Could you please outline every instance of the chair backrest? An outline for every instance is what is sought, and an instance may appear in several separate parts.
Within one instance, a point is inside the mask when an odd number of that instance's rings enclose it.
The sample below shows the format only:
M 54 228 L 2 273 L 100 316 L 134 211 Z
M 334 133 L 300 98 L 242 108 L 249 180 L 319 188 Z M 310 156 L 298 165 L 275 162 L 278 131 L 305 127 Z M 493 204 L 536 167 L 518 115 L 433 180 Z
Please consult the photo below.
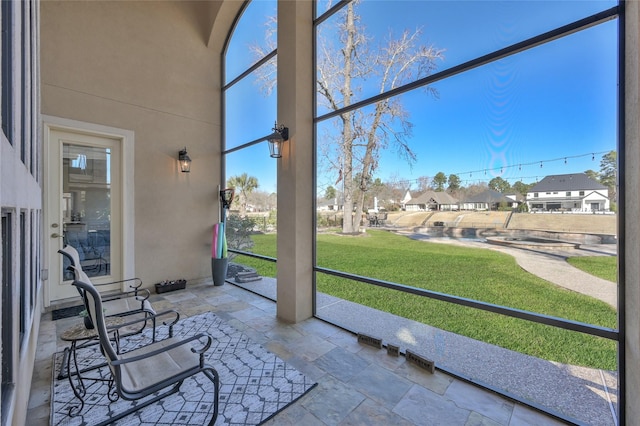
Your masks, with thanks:
M 76 275 L 76 278 L 73 283 L 84 296 L 85 307 L 91 319 L 98 334 L 100 345 L 111 369 L 115 377 L 120 380 L 119 368 L 112 365 L 112 361 L 119 359 L 116 348 L 114 347 L 107 330 L 101 295 L 92 283 L 87 275 L 81 269 L 73 268 Z
M 84 273 L 81 266 L 80 257 L 78 251 L 72 246 L 67 244 L 64 248 L 57 251 L 71 262 L 68 268 L 74 272 L 76 280 L 81 279 L 77 276 L 79 272 Z M 84 292 L 80 287 L 76 286 L 77 289 L 86 307 L 87 303 L 86 296 Z
M 78 251 L 72 246 L 67 244 L 64 248 L 57 251 L 64 256 L 70 260 L 71 266 L 81 269 L 80 257 Z

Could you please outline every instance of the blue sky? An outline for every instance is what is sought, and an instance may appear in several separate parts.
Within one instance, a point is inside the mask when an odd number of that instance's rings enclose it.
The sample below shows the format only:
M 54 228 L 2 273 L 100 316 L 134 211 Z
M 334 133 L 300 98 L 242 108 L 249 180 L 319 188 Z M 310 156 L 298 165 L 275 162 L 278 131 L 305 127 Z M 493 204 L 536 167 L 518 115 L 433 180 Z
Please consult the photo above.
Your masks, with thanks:
M 432 175 L 440 171 L 458 174 L 464 180 L 486 179 L 498 175 L 513 182 L 518 179 L 528 183 L 549 174 L 575 173 L 590 169 L 598 170 L 601 153 L 616 149 L 616 50 L 594 49 L 602 39 L 615 35 L 615 21 L 531 50 L 435 84 L 440 98 L 428 100 L 409 94 L 406 99 L 415 127 L 412 147 L 417 151 L 418 161 L 411 172 L 411 176 Z M 403 167 L 392 157 L 385 157 L 384 169 L 391 171 Z M 482 170 L 481 174 L 472 172 Z
M 512 183 L 519 179 L 528 184 L 550 174 L 574 173 L 590 169 L 599 170 L 602 154 L 616 149 L 617 99 L 617 19 L 436 83 L 438 98 L 429 97 L 419 90 L 402 95 L 402 101 L 414 126 L 410 145 L 419 159 L 411 168 L 391 151 L 383 155 L 376 176 L 382 179 L 406 179 L 408 186 L 420 176 L 432 176 L 439 172 L 458 174 L 466 185 L 500 176 Z M 404 30 L 422 29 L 422 42 L 444 50 L 444 59 L 437 64 L 439 71 L 614 6 L 615 2 L 577 1 L 392 1 L 364 0 L 358 8 L 372 48 L 376 48 L 391 33 L 397 35 Z M 270 99 L 260 108 L 248 104 L 238 108 L 237 117 L 252 115 L 255 126 L 235 126 L 237 130 L 228 132 L 237 141 L 248 141 L 269 133 L 275 117 L 275 103 Z M 233 42 L 240 58 L 247 44 L 264 38 L 264 26 L 252 24 L 239 26 Z M 260 179 L 262 189 L 268 192 L 275 190 L 275 163 L 266 161 L 264 172 L 256 161 L 250 171 Z M 273 12 L 273 2 L 258 2 L 248 8 L 247 15 L 259 20 Z M 318 191 L 335 182 L 336 171 L 326 173 L 318 170 Z M 260 97 L 259 88 L 247 83 L 242 98 Z M 233 69 L 240 70 L 249 65 L 247 60 L 232 62 Z M 375 94 L 367 81 L 360 98 Z M 232 113 L 229 129 L 234 127 Z M 323 25 L 331 25 L 331 18 Z

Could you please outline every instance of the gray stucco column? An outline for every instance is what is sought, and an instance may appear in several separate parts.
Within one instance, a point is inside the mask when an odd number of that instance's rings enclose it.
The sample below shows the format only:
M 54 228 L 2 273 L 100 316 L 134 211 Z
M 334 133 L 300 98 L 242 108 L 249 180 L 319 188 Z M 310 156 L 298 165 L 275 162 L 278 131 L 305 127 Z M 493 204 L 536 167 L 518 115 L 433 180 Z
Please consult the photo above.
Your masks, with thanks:
M 640 202 L 637 189 L 640 187 L 640 108 L 639 104 L 640 92 L 640 3 L 636 1 L 626 2 L 625 23 L 625 122 L 624 134 L 625 140 L 624 160 L 625 164 L 624 187 L 620 189 L 624 192 L 625 200 L 624 210 L 625 215 L 622 239 L 625 265 L 624 298 L 621 302 L 624 306 L 625 328 L 624 332 L 625 344 L 625 369 L 619 373 L 624 376 L 626 425 L 640 425 L 640 406 L 638 402 L 640 395 Z
M 288 322 L 297 322 L 313 316 L 312 258 L 313 252 L 313 181 L 313 110 L 314 76 L 312 50 L 312 1 L 278 1 L 278 123 L 289 127 L 290 140 L 283 147 L 283 156 L 278 161 L 277 205 L 278 209 L 277 270 L 277 317 Z

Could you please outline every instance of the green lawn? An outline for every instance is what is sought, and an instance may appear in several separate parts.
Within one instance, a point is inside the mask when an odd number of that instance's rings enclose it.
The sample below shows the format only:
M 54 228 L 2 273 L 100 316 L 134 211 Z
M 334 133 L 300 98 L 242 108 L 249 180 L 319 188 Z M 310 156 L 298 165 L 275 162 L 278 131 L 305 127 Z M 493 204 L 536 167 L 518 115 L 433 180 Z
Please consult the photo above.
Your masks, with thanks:
M 616 311 L 604 302 L 560 288 L 522 270 L 511 256 L 486 249 L 471 248 L 413 240 L 386 231 L 369 230 L 366 235 L 353 237 L 334 234 L 318 234 L 317 250 L 319 266 L 435 291 L 612 328 L 616 328 Z M 331 276 L 318 274 L 318 291 L 385 311 L 446 330 L 541 358 L 564 363 L 612 370 L 616 369 L 616 344 L 612 341 L 477 310 Z M 254 252 L 275 257 L 275 235 L 256 235 Z M 255 267 L 262 276 L 275 276 L 275 264 L 243 257 L 234 260 Z
M 587 257 L 574 257 L 567 259 L 568 263 L 590 274 L 612 282 L 617 282 L 617 256 L 589 256 Z

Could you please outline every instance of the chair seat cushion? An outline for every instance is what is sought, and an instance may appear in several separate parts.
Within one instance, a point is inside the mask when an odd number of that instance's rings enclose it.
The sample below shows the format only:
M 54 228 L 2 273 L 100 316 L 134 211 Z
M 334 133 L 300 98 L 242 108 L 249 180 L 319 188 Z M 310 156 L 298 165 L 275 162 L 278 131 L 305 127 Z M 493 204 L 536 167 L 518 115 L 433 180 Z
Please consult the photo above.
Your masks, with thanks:
M 191 344 L 184 344 L 177 347 L 138 361 L 127 363 L 121 365 L 122 381 L 122 387 L 125 391 L 134 393 L 142 390 L 188 370 L 199 366 L 199 355 L 191 351 Z M 123 354 L 118 358 L 125 359 L 145 354 L 180 341 L 175 338 L 170 338 Z

